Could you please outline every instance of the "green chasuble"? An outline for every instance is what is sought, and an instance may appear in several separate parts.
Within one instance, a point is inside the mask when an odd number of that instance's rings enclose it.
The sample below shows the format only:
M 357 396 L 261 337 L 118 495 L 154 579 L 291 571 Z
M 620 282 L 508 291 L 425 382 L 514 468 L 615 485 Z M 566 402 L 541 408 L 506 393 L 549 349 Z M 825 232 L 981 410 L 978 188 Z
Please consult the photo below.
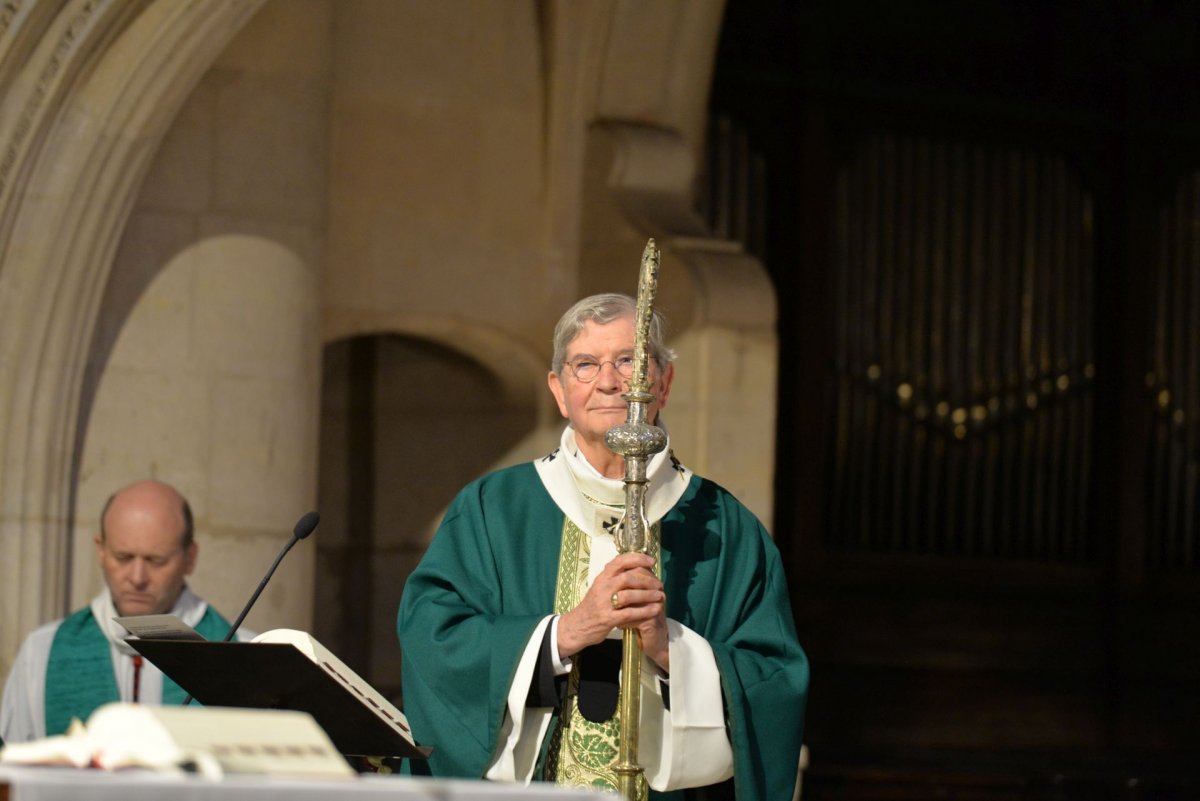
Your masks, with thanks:
M 44 713 L 47 737 L 65 733 L 73 717 L 85 721 L 97 707 L 120 699 L 110 654 L 110 644 L 94 618 L 90 607 L 85 607 L 64 619 L 55 633 L 47 663 Z M 194 629 L 208 640 L 222 640 L 231 626 L 210 604 Z M 162 696 L 162 705 L 180 705 L 186 699 L 186 693 L 164 673 Z
M 542 484 L 532 462 L 496 472 L 468 485 L 453 501 L 422 562 L 406 582 L 397 628 L 403 653 L 403 706 L 418 743 L 435 748 L 427 764 L 413 767 L 440 777 L 483 777 L 491 760 L 506 713 L 507 694 L 523 651 L 538 622 L 553 611 L 564 516 Z M 754 515 L 717 484 L 693 475 L 683 497 L 661 521 L 661 561 L 669 616 L 704 637 L 714 650 L 720 674 L 729 735 L 734 755 L 734 783 L 739 801 L 780 801 L 791 797 L 796 775 L 808 681 L 808 662 L 797 641 L 780 557 L 772 540 Z

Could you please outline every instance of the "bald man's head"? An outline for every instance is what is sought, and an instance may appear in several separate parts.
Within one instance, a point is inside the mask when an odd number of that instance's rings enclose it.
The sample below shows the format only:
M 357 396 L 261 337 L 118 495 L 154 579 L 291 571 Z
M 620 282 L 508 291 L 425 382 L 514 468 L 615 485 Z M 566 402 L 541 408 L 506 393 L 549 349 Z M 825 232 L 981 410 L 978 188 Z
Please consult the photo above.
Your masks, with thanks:
M 169 612 L 179 598 L 187 576 L 194 570 L 198 549 L 194 539 L 191 510 L 182 495 L 169 484 L 147 479 L 118 490 L 107 502 L 101 516 L 100 534 L 95 539 L 100 566 L 118 612 L 122 615 L 159 614 Z
M 141 494 L 152 495 L 161 494 L 164 502 L 178 504 L 182 521 L 181 546 L 185 549 L 191 545 L 194 539 L 194 526 L 192 510 L 186 499 L 170 485 L 153 480 L 147 480 L 134 483 L 110 496 L 104 505 L 100 518 L 100 535 L 103 539 L 106 535 L 106 521 L 110 509 L 119 496 L 136 498 Z

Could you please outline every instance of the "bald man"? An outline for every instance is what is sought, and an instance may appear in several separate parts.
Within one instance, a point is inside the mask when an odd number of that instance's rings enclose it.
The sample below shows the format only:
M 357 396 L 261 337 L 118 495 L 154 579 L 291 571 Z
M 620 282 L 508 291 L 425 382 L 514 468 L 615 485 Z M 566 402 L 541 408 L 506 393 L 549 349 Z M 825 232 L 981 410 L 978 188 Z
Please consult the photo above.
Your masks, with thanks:
M 94 538 L 98 560 L 106 588 L 85 608 L 36 630 L 23 642 L 7 682 L 0 711 L 0 737 L 6 742 L 18 742 L 64 733 L 72 718 L 86 719 L 99 705 L 118 700 L 157 704 L 181 704 L 187 694 L 124 642 L 125 631 L 113 617 L 171 613 L 211 640 L 223 640 L 231 624 L 186 587 L 186 578 L 195 568 L 198 553 L 190 507 L 180 493 L 168 484 L 148 479 L 127 486 L 110 497 L 101 514 L 99 534 Z

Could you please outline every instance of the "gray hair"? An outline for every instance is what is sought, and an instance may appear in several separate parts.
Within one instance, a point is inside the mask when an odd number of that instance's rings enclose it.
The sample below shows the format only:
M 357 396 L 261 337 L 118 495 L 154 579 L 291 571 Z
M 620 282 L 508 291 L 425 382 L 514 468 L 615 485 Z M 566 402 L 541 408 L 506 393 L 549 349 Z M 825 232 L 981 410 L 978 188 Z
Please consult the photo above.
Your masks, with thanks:
M 636 301 L 629 296 L 618 293 L 601 293 L 584 298 L 573 305 L 560 319 L 555 327 L 553 340 L 554 348 L 552 363 L 552 371 L 561 377 L 568 347 L 582 332 L 587 322 L 604 325 L 622 318 L 636 318 Z M 647 347 L 648 353 L 658 364 L 660 369 L 665 369 L 675 358 L 674 350 L 666 346 L 664 339 L 666 324 L 662 314 L 656 309 L 652 316 Z

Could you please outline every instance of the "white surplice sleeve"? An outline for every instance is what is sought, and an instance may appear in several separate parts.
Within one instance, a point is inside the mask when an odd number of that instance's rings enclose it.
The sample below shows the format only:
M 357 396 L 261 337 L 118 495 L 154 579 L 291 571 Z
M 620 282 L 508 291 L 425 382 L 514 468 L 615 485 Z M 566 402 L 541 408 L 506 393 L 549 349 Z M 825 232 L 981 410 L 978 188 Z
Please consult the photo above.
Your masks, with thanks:
M 543 619 L 534 630 L 519 661 L 507 698 L 507 712 L 499 734 L 496 750 L 485 774 L 485 778 L 501 781 L 515 781 L 526 785 L 531 782 L 540 751 L 540 746 L 552 716 L 551 708 L 530 708 L 525 705 L 534 675 L 547 625 L 556 620 L 557 616 L 550 615 Z
M 52 643 L 60 621 L 56 621 L 38 628 L 25 639 L 20 648 L 6 683 L 0 710 L 0 738 L 6 743 L 24 742 L 45 737 L 45 675 Z
M 662 683 L 656 665 L 644 657 L 642 672 L 642 707 L 639 725 L 639 762 L 652 789 L 663 791 L 714 784 L 730 777 L 733 772 L 733 757 L 725 727 L 719 672 L 711 648 L 703 637 L 678 622 L 667 619 L 671 670 L 669 685 L 670 710 L 665 707 Z M 556 618 L 550 615 L 536 627 L 524 650 L 507 697 L 507 712 L 493 759 L 484 775 L 487 779 L 531 783 L 542 743 L 552 716 L 550 709 L 525 707 L 546 627 Z
M 725 725 L 720 676 L 712 649 L 702 636 L 676 621 L 667 619 L 670 673 L 669 684 L 669 710 L 664 707 L 663 683 L 653 662 L 644 657 L 642 672 L 643 683 L 641 716 L 639 724 L 639 760 L 651 789 L 662 791 L 704 786 L 724 781 L 733 775 L 733 755 Z

